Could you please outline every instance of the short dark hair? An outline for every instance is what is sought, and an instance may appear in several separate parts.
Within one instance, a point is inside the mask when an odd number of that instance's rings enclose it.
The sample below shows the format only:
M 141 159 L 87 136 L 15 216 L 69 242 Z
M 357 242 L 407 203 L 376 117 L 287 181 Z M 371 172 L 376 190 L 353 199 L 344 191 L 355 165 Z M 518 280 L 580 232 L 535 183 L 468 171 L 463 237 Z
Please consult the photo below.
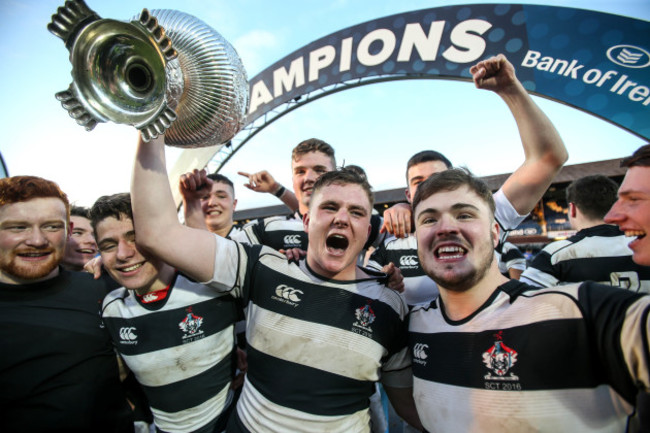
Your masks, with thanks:
M 336 167 L 335 152 L 332 146 L 322 140 L 315 138 L 310 138 L 299 143 L 292 151 L 292 160 L 297 160 L 301 156 L 308 153 L 313 152 L 320 152 L 324 154 L 330 158 L 332 163 L 332 167 Z
M 443 162 L 448 169 L 453 167 L 448 158 L 445 157 L 442 153 L 432 150 L 426 150 L 417 153 L 410 158 L 407 163 L 406 174 L 407 185 L 409 181 L 408 176 L 408 172 L 411 167 L 425 162 L 434 161 L 439 161 Z
M 333 184 L 340 185 L 345 185 L 352 184 L 361 186 L 367 195 L 369 200 L 371 209 L 374 204 L 374 194 L 370 185 L 365 176 L 361 175 L 356 169 L 349 169 L 346 167 L 342 167 L 342 168 L 325 173 L 318 178 L 313 187 L 312 197 L 322 188 Z M 314 202 L 311 200 L 310 204 Z
M 118 220 L 120 220 L 125 217 L 129 219 L 133 220 L 133 216 L 131 204 L 131 198 L 129 193 L 120 193 L 106 196 L 102 196 L 96 200 L 90 210 L 90 215 L 91 225 L 96 234 L 97 232 L 97 225 L 106 218 L 113 217 Z
M 28 201 L 39 198 L 55 198 L 59 199 L 64 203 L 66 211 L 66 216 L 69 220 L 70 210 L 70 204 L 67 196 L 55 182 L 35 176 L 14 176 L 0 179 L 0 207 L 5 205 Z
M 650 143 L 642 146 L 638 149 L 629 157 L 625 158 L 621 161 L 621 167 L 626 167 L 628 168 L 637 166 L 650 167 Z
M 86 207 L 74 205 L 70 207 L 70 215 L 73 216 L 84 217 L 82 218 L 90 219 L 90 209 Z
M 618 186 L 613 180 L 603 175 L 591 175 L 577 179 L 570 183 L 566 190 L 566 198 L 568 203 L 574 203 L 583 214 L 591 219 L 603 219 L 616 201 Z
M 207 175 L 208 178 L 217 183 L 223 183 L 229 185 L 232 190 L 233 194 L 233 199 L 234 197 L 234 185 L 232 181 L 227 177 L 219 173 L 213 173 Z
M 441 172 L 435 173 L 426 180 L 420 183 L 414 196 L 412 204 L 413 213 L 420 202 L 437 193 L 443 191 L 453 191 L 465 185 L 487 203 L 493 217 L 496 208 L 492 192 L 486 183 L 481 179 L 475 176 L 467 168 L 451 168 Z

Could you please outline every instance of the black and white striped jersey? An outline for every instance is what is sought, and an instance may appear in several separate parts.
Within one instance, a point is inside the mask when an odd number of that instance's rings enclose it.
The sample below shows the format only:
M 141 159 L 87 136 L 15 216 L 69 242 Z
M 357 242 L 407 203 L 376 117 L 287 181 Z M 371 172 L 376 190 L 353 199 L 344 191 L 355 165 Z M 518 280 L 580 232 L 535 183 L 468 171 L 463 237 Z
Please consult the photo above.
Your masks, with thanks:
M 413 234 L 408 237 L 399 239 L 393 236 L 388 237 L 373 253 L 368 263 L 368 267 L 375 270 L 379 270 L 384 266 L 392 262 L 400 269 L 404 278 L 405 290 L 403 294 L 408 305 L 416 305 L 422 303 L 428 303 L 438 295 L 437 284 L 427 276 L 419 263 L 416 238 Z M 516 228 L 527 217 L 518 214 L 501 189 L 494 194 L 496 209 L 496 219 L 500 226 L 500 242 L 504 242 L 509 230 Z
M 399 295 L 382 284 L 386 277 L 382 274 L 355 281 L 340 281 L 321 278 L 309 269 L 305 260 L 290 264 L 284 255 L 263 246 L 248 246 L 216 237 L 217 254 L 213 281 L 206 283 L 242 299 L 247 308 L 248 371 L 242 393 L 238 401 L 236 413 L 240 431 L 261 432 L 316 432 L 320 431 L 369 432 L 369 398 L 374 391 L 374 383 L 380 381 L 388 386 L 409 387 L 412 380 L 406 338 L 406 321 L 407 307 Z
M 627 418 L 632 412 L 637 389 L 650 387 L 648 341 L 650 297 L 590 282 L 546 289 L 542 289 L 512 280 L 497 288 L 489 299 L 474 313 L 461 321 L 452 321 L 447 317 L 440 297 L 427 306 L 416 306 L 410 313 L 409 346 L 413 357 L 414 395 L 417 409 L 424 427 L 431 432 L 470 432 L 499 433 L 531 431 L 551 433 L 593 431 L 605 433 L 625 431 Z
M 603 224 L 581 230 L 574 235 L 567 239 L 550 243 L 541 250 L 521 276 L 520 280 L 536 286 L 547 287 L 562 284 L 567 284 L 589 280 L 622 288 L 636 292 L 650 293 L 650 267 L 636 264 L 632 259 L 632 251 L 628 246 L 630 241 L 616 225 Z
M 102 318 L 112 337 L 115 348 L 143 388 L 151 408 L 156 426 L 163 431 L 178 431 L 189 432 L 200 431 L 201 427 L 212 424 L 228 406 L 231 400 L 230 383 L 233 376 L 234 324 L 238 317 L 237 299 L 177 274 L 164 300 L 145 304 L 133 292 L 123 288 L 116 289 L 104 298 Z

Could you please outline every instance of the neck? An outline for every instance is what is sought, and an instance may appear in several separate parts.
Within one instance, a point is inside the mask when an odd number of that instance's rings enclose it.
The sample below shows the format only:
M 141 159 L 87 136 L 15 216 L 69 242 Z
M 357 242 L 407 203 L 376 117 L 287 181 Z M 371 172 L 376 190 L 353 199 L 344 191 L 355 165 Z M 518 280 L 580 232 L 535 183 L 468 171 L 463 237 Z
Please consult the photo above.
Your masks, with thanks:
M 232 220 L 228 225 L 218 228 L 210 229 L 211 232 L 225 238 L 229 233 L 233 225 Z
M 361 278 L 367 274 L 364 273 L 360 276 L 355 262 L 338 271 L 331 271 L 323 267 L 310 255 L 308 249 L 306 260 L 310 269 L 320 276 L 329 279 L 341 281 L 349 281 Z
M 581 230 L 593 227 L 600 225 L 605 224 L 605 223 L 602 219 L 598 220 L 599 219 L 593 220 L 582 219 L 578 221 L 576 221 L 573 225 L 575 230 Z
M 509 280 L 499 272 L 495 260 L 487 273 L 476 285 L 464 291 L 460 291 L 449 290 L 439 285 L 440 296 L 444 304 L 445 311 L 449 319 L 456 321 L 465 319 L 478 310 L 487 300 L 498 286 L 507 282 Z
M 165 289 L 167 287 L 171 284 L 175 274 L 175 269 L 169 265 L 165 264 L 159 271 L 156 280 L 151 284 L 145 287 L 139 288 L 135 290 L 138 295 L 145 295 L 145 294 Z

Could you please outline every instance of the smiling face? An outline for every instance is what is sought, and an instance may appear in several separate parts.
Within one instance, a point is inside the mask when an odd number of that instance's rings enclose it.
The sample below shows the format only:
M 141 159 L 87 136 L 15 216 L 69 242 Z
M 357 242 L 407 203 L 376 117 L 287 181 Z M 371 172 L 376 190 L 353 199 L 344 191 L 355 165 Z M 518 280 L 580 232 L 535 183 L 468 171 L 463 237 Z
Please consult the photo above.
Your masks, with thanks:
M 233 190 L 231 186 L 222 182 L 214 182 L 209 193 L 205 196 L 201 198 L 201 205 L 205 218 L 206 225 L 211 232 L 218 232 L 224 230 L 227 232 L 233 224 L 233 215 L 237 202 L 234 198 Z
M 457 292 L 464 292 L 475 286 L 486 276 L 493 265 L 494 249 L 498 240 L 498 226 L 493 217 L 488 204 L 467 186 L 463 185 L 455 190 L 438 192 L 419 202 L 415 210 L 416 235 L 420 262 L 426 272 L 441 288 Z
M 406 192 L 406 196 L 409 203 L 411 203 L 418 186 L 424 181 L 429 178 L 432 174 L 447 170 L 448 168 L 444 162 L 439 160 L 435 160 L 433 161 L 427 161 L 411 166 L 407 171 L 408 188 Z
M 68 239 L 65 251 L 65 255 L 62 263 L 65 268 L 79 271 L 83 270 L 83 266 L 89 261 L 94 258 L 98 251 L 90 221 L 86 217 L 71 215 L 70 219 L 72 227 L 71 234 Z
M 321 175 L 327 172 L 334 170 L 332 159 L 324 153 L 317 151 L 313 151 L 298 156 L 292 160 L 292 173 L 293 189 L 299 204 L 299 211 L 304 216 L 308 211 L 314 184 Z
M 160 271 L 165 265 L 162 261 L 146 257 L 140 253 L 135 244 L 135 233 L 132 220 L 124 215 L 119 220 L 112 216 L 104 219 L 96 224 L 96 233 L 99 249 L 104 267 L 109 274 L 116 282 L 130 290 L 135 290 L 139 295 L 162 289 L 168 285 L 159 278 Z
M 64 202 L 57 198 L 38 198 L 31 200 L 4 205 L 0 207 L 0 281 L 9 284 L 21 284 L 34 282 L 51 278 L 58 273 L 58 266 L 63 256 L 67 238 L 67 211 Z
M 358 256 L 367 240 L 370 230 L 371 205 L 367 194 L 361 186 L 354 184 L 332 184 L 323 187 L 312 197 L 312 201 L 309 211 L 304 217 L 305 230 L 309 237 L 309 245 L 307 255 L 307 263 L 318 274 L 325 277 L 340 280 L 354 280 L 356 273 L 356 261 Z
M 633 252 L 633 260 L 640 265 L 650 266 L 650 241 L 647 236 L 650 229 L 650 167 L 640 166 L 634 166 L 629 168 L 621 185 L 618 192 L 618 199 L 605 217 L 605 222 L 618 225 L 625 234 L 631 238 L 629 245 Z

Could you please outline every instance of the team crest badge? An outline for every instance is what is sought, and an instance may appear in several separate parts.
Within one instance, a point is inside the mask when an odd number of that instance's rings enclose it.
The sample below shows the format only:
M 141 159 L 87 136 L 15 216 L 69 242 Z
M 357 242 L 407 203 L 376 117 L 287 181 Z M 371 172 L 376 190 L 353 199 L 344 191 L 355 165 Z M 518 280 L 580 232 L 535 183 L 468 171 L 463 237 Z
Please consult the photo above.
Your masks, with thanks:
M 374 312 L 368 303 L 367 305 L 361 307 L 356 310 L 355 315 L 357 320 L 356 324 L 362 327 L 368 327 L 372 323 L 373 323 L 376 317 Z
M 184 338 L 188 337 L 192 337 L 204 333 L 199 329 L 203 323 L 203 317 L 196 315 L 192 312 L 191 307 L 186 310 L 187 312 L 185 317 L 179 324 L 179 328 L 186 334 Z
M 483 362 L 490 371 L 485 377 L 485 379 L 492 380 L 519 380 L 518 376 L 514 375 L 511 371 L 508 376 L 509 371 L 517 361 L 518 353 L 513 349 L 505 345 L 503 338 L 502 331 L 499 331 L 495 336 L 495 342 L 489 349 L 482 354 Z

